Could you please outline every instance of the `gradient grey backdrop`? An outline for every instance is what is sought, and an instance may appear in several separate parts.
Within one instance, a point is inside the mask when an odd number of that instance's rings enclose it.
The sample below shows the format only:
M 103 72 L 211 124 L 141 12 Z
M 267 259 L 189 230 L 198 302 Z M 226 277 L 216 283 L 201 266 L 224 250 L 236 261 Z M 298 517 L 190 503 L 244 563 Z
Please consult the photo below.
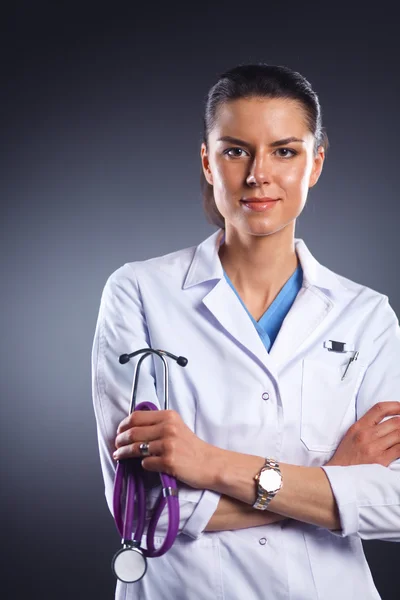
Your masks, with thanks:
M 102 288 L 108 276 L 123 263 L 159 255 L 198 243 L 215 230 L 203 217 L 199 187 L 202 102 L 220 72 L 238 63 L 260 61 L 287 65 L 305 74 L 319 94 L 331 145 L 322 179 L 312 193 L 296 230 L 319 260 L 333 270 L 388 295 L 394 310 L 400 315 L 399 252 L 398 238 L 399 200 L 398 30 L 393 14 L 380 3 L 379 10 L 330 7 L 309 8 L 283 3 L 279 10 L 266 3 L 201 3 L 183 8 L 172 2 L 124 11 L 81 3 L 18 3 L 2 16 L 0 44 L 4 63 L 1 90 L 2 145 L 1 292 L 2 309 L 1 362 L 1 541 L 3 557 L 0 596 L 16 600 L 28 598 L 112 600 L 114 585 L 109 563 L 120 542 L 104 498 L 91 396 L 90 353 Z M 396 573 L 400 546 L 379 541 L 364 543 L 376 584 L 385 600 L 398 598 Z

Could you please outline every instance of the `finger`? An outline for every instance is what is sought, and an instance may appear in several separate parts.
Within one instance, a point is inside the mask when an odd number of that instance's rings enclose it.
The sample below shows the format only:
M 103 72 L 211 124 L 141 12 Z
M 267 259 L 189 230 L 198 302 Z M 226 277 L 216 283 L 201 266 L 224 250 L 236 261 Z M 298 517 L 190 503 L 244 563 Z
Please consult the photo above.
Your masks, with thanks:
M 163 428 L 163 423 L 159 423 L 155 425 L 137 427 L 137 426 L 124 431 L 117 436 L 115 442 L 115 447 L 118 448 L 124 446 L 129 445 L 135 442 L 152 441 L 160 438 L 162 434 Z
M 400 435 L 400 417 L 394 416 L 385 421 L 373 428 L 374 435 L 374 439 L 384 437 L 393 432 L 396 431 L 398 432 L 398 435 Z
M 173 476 L 172 472 L 167 468 L 161 456 L 151 456 L 143 459 L 141 462 L 143 469 L 150 471 L 163 473 Z
M 388 450 L 384 453 L 383 458 L 384 456 L 384 466 L 388 466 L 394 461 L 400 458 L 400 443 L 393 446 Z
M 400 443 L 400 430 L 396 429 L 398 430 L 395 430 L 383 437 L 379 439 L 379 445 L 385 450 L 390 448 Z
M 117 434 L 121 433 L 133 427 L 147 425 L 151 425 L 156 424 L 166 419 L 173 418 L 171 414 L 177 412 L 170 410 L 139 410 L 133 412 L 122 421 L 118 427 Z
M 358 420 L 356 424 L 361 428 L 373 426 L 378 424 L 384 417 L 394 415 L 400 415 L 400 402 L 394 401 L 386 401 L 384 402 L 380 402 L 376 404 L 371 408 Z
M 134 458 L 143 457 L 143 455 L 140 451 L 140 445 L 143 441 L 135 442 L 131 444 L 120 447 L 117 451 L 113 453 L 114 460 L 122 460 L 130 458 Z M 163 442 L 159 440 L 150 441 L 148 450 L 149 450 L 151 456 L 155 456 L 160 457 L 163 453 Z

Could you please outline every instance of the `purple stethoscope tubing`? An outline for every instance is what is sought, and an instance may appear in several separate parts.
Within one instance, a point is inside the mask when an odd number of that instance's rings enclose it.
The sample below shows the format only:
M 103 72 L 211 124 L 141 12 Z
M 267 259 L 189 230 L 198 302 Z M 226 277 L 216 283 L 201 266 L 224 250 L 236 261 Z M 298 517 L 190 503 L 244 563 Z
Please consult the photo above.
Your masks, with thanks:
M 164 473 L 159 473 L 162 489 L 156 503 L 147 529 L 146 542 L 147 548 L 141 548 L 141 540 L 144 532 L 146 508 L 145 488 L 143 479 L 144 473 L 141 464 L 142 458 L 132 458 L 118 461 L 115 475 L 113 495 L 113 510 L 116 527 L 122 538 L 122 547 L 113 557 L 112 568 L 116 577 L 126 583 L 138 581 L 145 574 L 147 567 L 146 558 L 155 558 L 163 555 L 171 548 L 178 534 L 179 522 L 179 504 L 177 482 L 174 478 Z M 119 356 L 119 363 L 124 364 L 134 356 L 143 353 L 136 366 L 133 379 L 133 389 L 129 415 L 135 410 L 158 410 L 157 406 L 150 402 L 143 402 L 136 406 L 136 398 L 140 368 L 141 364 L 146 357 L 154 353 L 162 359 L 164 367 L 164 406 L 167 410 L 169 406 L 168 393 L 168 367 L 165 355 L 171 357 L 181 366 L 186 366 L 188 360 L 183 356 L 178 357 L 163 350 L 155 350 L 148 347 L 129 354 Z M 156 549 L 154 541 L 157 524 L 166 505 L 168 510 L 168 526 L 167 533 L 161 546 Z M 133 531 L 136 512 L 136 528 L 134 534 Z M 125 492 L 125 502 L 122 501 Z
M 136 504 L 137 522 L 133 540 L 139 543 L 143 536 L 145 521 L 145 491 L 143 481 L 142 467 L 138 458 L 118 462 L 115 476 L 113 502 L 114 516 L 117 528 L 123 540 L 132 540 L 135 505 L 136 498 Z M 179 503 L 178 496 L 173 493 L 177 490 L 176 479 L 160 472 L 160 477 L 162 485 L 162 490 L 158 499 L 149 524 L 147 534 L 147 549 L 142 549 L 144 555 L 148 557 L 155 557 L 160 556 L 169 550 L 176 538 L 179 524 Z M 161 547 L 156 550 L 154 544 L 154 537 L 157 524 L 166 504 L 168 509 L 169 524 L 167 534 Z M 156 406 L 149 402 L 143 402 L 134 410 L 157 410 Z M 124 509 L 121 503 L 124 479 L 126 483 L 126 498 Z

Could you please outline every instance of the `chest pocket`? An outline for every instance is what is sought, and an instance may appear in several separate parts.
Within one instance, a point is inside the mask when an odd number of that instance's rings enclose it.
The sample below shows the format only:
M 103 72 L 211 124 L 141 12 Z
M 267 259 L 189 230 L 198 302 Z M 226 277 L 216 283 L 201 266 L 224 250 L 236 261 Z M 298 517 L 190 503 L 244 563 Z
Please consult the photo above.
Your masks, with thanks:
M 319 359 L 303 359 L 303 365 L 301 399 L 301 426 L 300 436 L 302 441 L 310 451 L 327 452 L 336 448 L 341 439 L 355 419 L 355 399 L 358 385 L 362 377 L 363 367 L 359 360 L 353 362 L 350 366 L 343 381 L 341 380 L 349 359 L 349 354 L 344 361 L 340 355 L 341 363 L 330 364 Z

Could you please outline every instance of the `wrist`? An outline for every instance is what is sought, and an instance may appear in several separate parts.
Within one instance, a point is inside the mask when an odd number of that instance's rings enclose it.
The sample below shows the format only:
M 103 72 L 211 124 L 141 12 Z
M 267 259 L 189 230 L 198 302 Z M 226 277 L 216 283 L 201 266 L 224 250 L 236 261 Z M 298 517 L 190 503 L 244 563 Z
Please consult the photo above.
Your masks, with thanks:
M 253 504 L 253 508 L 264 511 L 267 510 L 270 503 L 283 486 L 283 479 L 279 464 L 274 458 L 266 458 L 265 463 L 255 478 L 257 482 L 257 497 L 255 503 Z
M 266 460 L 262 457 L 238 453 L 217 448 L 218 452 L 214 454 L 214 459 L 212 463 L 212 490 L 239 500 L 249 505 L 253 505 L 257 497 L 257 485 L 254 478 L 263 466 Z
M 222 490 L 224 486 L 225 476 L 225 472 L 227 461 L 227 457 L 228 451 L 212 445 L 209 445 L 208 451 L 205 456 L 203 463 L 205 466 L 206 475 L 208 486 L 205 488 L 223 494 Z

